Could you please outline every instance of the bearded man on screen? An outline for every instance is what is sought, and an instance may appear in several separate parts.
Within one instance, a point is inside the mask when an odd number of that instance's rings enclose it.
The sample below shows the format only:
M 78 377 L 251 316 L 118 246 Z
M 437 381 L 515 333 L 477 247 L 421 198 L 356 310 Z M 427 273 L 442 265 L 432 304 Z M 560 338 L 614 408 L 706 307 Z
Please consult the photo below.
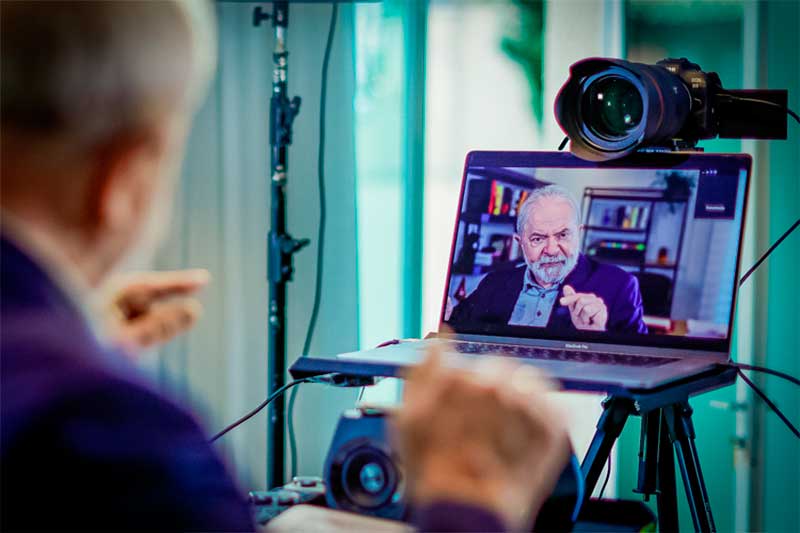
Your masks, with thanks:
M 571 193 L 560 186 L 550 185 L 533 190 L 520 208 L 514 239 L 519 243 L 525 262 L 515 268 L 491 272 L 482 279 L 475 291 L 453 309 L 449 322 L 456 330 L 495 324 L 546 328 L 554 332 L 572 332 L 582 330 L 637 334 L 648 333 L 643 320 L 643 305 L 637 279 L 619 267 L 594 261 L 579 252 L 580 211 Z

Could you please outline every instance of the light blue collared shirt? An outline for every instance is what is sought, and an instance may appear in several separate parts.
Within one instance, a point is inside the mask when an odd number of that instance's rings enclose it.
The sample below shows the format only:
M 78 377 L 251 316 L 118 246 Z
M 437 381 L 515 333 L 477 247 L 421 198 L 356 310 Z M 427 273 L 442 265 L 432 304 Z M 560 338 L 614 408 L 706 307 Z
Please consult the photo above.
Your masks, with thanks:
M 543 288 L 534 280 L 530 269 L 526 269 L 524 283 L 508 324 L 539 327 L 546 327 L 554 304 L 559 292 L 559 285 L 555 284 L 549 288 Z

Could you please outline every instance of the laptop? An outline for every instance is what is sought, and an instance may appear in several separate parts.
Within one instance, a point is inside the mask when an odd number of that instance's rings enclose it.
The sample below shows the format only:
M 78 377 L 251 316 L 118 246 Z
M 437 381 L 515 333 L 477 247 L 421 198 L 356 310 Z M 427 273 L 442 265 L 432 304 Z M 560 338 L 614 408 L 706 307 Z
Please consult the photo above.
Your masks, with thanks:
M 580 390 L 650 390 L 711 371 L 729 359 L 751 158 L 744 154 L 642 153 L 620 160 L 590 163 L 563 152 L 522 152 L 474 151 L 466 156 L 438 330 L 421 341 L 404 342 L 366 351 L 337 355 L 335 359 L 301 358 L 293 369 L 293 375 L 312 368 L 355 374 L 398 375 L 402 368 L 419 363 L 431 345 L 440 343 L 444 352 L 468 358 L 509 357 L 541 368 L 568 388 Z

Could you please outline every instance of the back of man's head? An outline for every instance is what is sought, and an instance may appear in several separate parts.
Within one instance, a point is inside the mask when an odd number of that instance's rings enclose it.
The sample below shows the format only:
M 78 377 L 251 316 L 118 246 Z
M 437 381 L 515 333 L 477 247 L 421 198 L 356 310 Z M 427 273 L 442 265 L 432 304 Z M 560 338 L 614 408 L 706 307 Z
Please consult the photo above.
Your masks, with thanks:
M 208 8 L 205 2 L 188 0 L 130 1 L 4 1 L 2 7 L 0 47 L 2 75 L 0 81 L 2 128 L 41 137 L 61 137 L 86 146 L 127 130 L 146 126 L 166 113 L 179 108 L 189 109 L 195 102 L 200 89 L 212 66 L 210 52 L 214 50 L 213 30 L 203 10 Z
M 199 102 L 215 63 L 216 40 L 210 6 L 206 0 L 0 1 L 0 129 L 2 172 L 0 203 L 8 221 L 13 216 L 48 237 L 78 264 L 92 283 L 99 282 L 145 234 L 158 204 L 166 204 L 169 179 L 181 157 L 190 115 Z

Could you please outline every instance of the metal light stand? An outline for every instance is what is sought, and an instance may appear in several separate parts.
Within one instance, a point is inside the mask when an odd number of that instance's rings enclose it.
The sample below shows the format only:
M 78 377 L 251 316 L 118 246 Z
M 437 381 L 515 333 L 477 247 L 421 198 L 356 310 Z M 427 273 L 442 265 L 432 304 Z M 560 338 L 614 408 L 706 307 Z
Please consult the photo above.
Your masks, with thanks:
M 286 34 L 288 23 L 288 1 L 275 1 L 271 16 L 259 6 L 253 10 L 253 25 L 257 27 L 270 18 L 274 29 L 273 74 L 272 93 L 270 104 L 271 186 L 270 225 L 268 240 L 269 319 L 268 362 L 267 375 L 269 396 L 285 384 L 286 362 L 286 288 L 293 275 L 293 254 L 309 244 L 309 239 L 294 239 L 286 230 L 286 200 L 285 193 L 288 164 L 288 147 L 292 141 L 292 124 L 299 111 L 301 100 L 297 95 L 290 99 L 287 95 L 287 77 L 288 55 L 286 48 Z M 279 396 L 268 408 L 267 439 L 269 444 L 267 454 L 267 488 L 284 485 L 285 447 L 285 404 L 283 396 Z

